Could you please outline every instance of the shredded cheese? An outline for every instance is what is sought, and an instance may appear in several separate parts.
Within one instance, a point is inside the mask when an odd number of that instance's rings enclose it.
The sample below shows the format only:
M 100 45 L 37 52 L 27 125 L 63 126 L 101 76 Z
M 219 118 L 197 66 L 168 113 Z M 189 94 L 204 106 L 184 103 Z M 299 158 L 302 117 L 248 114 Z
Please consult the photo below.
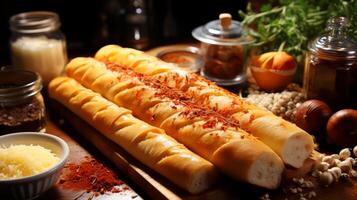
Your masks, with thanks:
M 37 174 L 42 172 L 50 168 L 56 164 L 60 159 L 50 150 L 38 145 L 12 145 L 8 147 L 0 147 L 0 180 L 17 178 L 29 176 Z

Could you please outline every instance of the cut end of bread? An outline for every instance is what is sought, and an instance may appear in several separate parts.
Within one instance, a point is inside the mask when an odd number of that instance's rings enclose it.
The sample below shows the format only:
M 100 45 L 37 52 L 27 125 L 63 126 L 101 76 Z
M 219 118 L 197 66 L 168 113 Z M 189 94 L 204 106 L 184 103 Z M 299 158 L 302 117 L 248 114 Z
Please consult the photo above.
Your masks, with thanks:
M 198 194 L 203 192 L 212 187 L 214 183 L 216 183 L 218 177 L 216 171 L 208 168 L 205 170 L 197 170 L 197 172 L 193 177 L 193 178 L 190 183 L 191 185 L 187 187 L 187 190 L 192 194 Z
M 276 156 L 272 154 L 266 153 L 264 153 L 257 159 L 253 163 L 248 173 L 248 181 L 252 184 L 260 186 L 269 189 L 276 189 L 280 184 L 281 179 L 281 175 L 284 169 L 284 167 L 282 163 L 281 162 L 277 162 Z
M 312 137 L 306 134 L 301 134 L 297 133 L 290 137 L 284 145 L 282 156 L 283 162 L 293 167 L 298 168 L 302 167 L 302 166 L 304 162 L 310 155 L 313 150 L 314 146 L 313 140 Z
M 257 140 L 244 139 L 242 140 L 236 140 L 224 145 L 217 150 L 214 154 L 212 158 L 212 163 L 219 167 L 220 170 L 235 179 L 241 181 L 245 181 L 251 184 L 270 189 L 274 189 L 279 186 L 284 167 L 283 163 L 276 153 L 275 153 L 264 144 Z M 229 161 L 226 160 L 230 157 Z

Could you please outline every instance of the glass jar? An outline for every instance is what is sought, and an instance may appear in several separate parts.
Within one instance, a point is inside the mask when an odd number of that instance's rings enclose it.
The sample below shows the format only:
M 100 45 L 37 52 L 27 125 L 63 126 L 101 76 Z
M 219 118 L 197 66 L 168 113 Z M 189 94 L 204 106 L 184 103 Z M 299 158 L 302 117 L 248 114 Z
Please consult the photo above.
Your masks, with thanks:
M 12 34 L 10 41 L 12 60 L 13 65 L 21 68 L 39 73 L 41 75 L 44 85 L 48 84 L 50 80 L 60 75 L 63 71 L 64 67 L 67 62 L 67 57 L 65 37 L 59 29 L 60 23 L 58 15 L 52 12 L 44 12 L 28 12 L 15 15 L 10 18 L 10 27 Z
M 181 46 L 177 46 L 165 48 L 156 55 L 157 57 L 166 62 L 173 63 L 175 64 L 182 69 L 195 73 L 199 71 L 202 67 L 204 65 L 204 61 L 199 48 L 192 46 L 183 46 L 179 45 Z
M 353 107 L 357 106 L 357 44 L 349 38 L 347 36 L 345 30 L 347 28 L 348 22 L 346 18 L 342 17 L 334 17 L 329 20 L 327 26 L 327 33 L 309 43 L 308 47 L 309 51 L 306 57 L 304 79 L 304 91 L 308 99 L 319 99 L 324 101 L 330 105 L 335 110 L 343 108 Z
M 4 68 L 0 70 L 0 135 L 15 132 L 31 131 L 40 132 L 45 132 L 45 107 L 43 98 L 40 92 L 42 88 L 41 77 L 36 73 L 19 69 L 8 69 Z
M 232 20 L 230 14 L 224 13 L 219 16 L 219 20 L 215 20 L 208 23 L 193 30 L 192 36 L 201 42 L 201 51 L 205 61 L 205 65 L 201 69 L 201 75 L 208 79 L 213 81 L 220 85 L 233 85 L 243 83 L 246 79 L 246 59 L 247 57 L 249 44 L 253 42 L 247 35 L 241 24 L 237 21 Z

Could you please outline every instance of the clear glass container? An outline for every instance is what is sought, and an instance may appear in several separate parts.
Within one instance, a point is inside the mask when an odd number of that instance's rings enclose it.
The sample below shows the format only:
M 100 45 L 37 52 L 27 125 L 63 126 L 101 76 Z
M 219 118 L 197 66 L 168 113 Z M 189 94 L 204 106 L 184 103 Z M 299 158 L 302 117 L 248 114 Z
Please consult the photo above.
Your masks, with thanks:
M 175 47 L 171 47 L 165 48 L 156 55 L 157 57 L 166 62 L 173 63 L 177 65 L 177 66 L 190 72 L 194 72 L 195 73 L 199 71 L 202 67 L 204 65 L 204 61 L 199 48 L 192 46 L 173 46 Z
M 16 132 L 24 132 L 28 131 L 33 132 L 41 132 L 45 131 L 45 107 L 43 98 L 40 92 L 42 88 L 41 77 L 36 73 L 19 69 L 1 68 L 0 73 L 0 135 Z
M 353 107 L 357 106 L 357 43 L 348 38 L 345 31 L 347 27 L 348 23 L 347 19 L 343 17 L 334 17 L 329 20 L 326 28 L 327 33 L 309 43 L 308 47 L 309 51 L 307 54 L 305 62 L 304 83 L 304 91 L 308 99 L 319 99 L 324 101 L 330 105 L 335 110 L 343 108 Z
M 246 62 L 249 46 L 253 41 L 248 36 L 240 23 L 231 19 L 231 14 L 224 13 L 219 16 L 219 20 L 215 20 L 208 23 L 193 30 L 192 36 L 201 42 L 201 51 L 204 58 L 205 64 L 200 70 L 201 75 L 215 82 L 219 85 L 233 85 L 245 82 L 246 78 Z
M 52 12 L 46 12 L 42 11 L 40 12 L 27 12 L 18 14 L 11 17 L 9 22 L 12 33 L 10 40 L 11 53 L 13 65 L 21 68 L 39 73 L 41 75 L 44 85 L 48 84 L 50 80 L 58 76 L 62 73 L 67 60 L 66 42 L 64 36 L 60 30 L 60 21 L 58 15 Z

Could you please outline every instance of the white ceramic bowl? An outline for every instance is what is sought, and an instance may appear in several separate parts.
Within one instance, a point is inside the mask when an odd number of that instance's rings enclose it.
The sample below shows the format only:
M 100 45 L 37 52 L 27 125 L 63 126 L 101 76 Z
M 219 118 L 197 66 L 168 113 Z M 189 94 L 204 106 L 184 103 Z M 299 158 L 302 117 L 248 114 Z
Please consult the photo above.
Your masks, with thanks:
M 56 183 L 67 160 L 69 155 L 69 148 L 66 142 L 60 138 L 49 134 L 44 133 L 30 132 L 19 132 L 0 136 L 0 145 L 2 146 L 17 145 L 21 144 L 28 145 L 32 144 L 35 145 L 39 145 L 47 149 L 49 149 L 60 158 L 60 161 L 55 165 L 49 169 L 41 173 L 31 176 L 20 178 L 5 180 L 0 180 L 0 192 L 1 196 L 5 195 L 15 199 L 34 199 L 38 197 L 50 188 Z M 1 194 L 2 191 L 5 194 Z

